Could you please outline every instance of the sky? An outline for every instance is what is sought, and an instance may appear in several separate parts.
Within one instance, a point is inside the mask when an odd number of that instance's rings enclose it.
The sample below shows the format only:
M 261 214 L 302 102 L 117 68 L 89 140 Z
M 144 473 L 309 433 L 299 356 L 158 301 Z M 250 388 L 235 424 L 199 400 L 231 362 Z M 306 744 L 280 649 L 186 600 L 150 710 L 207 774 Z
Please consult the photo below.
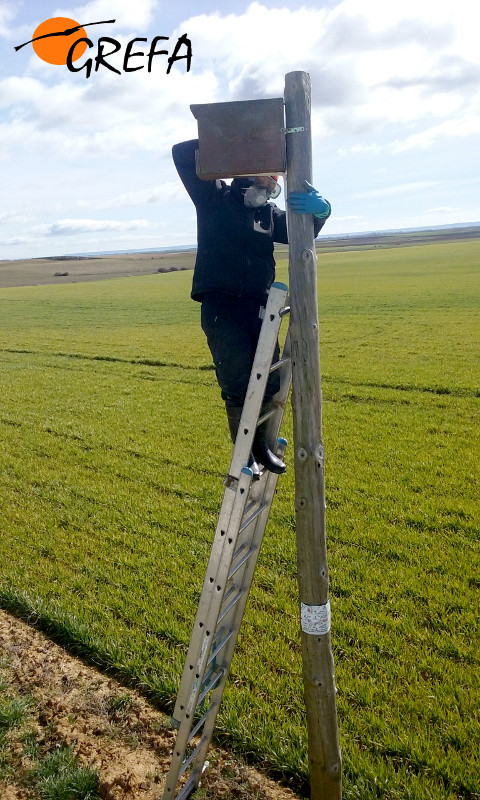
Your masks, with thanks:
M 312 91 L 313 184 L 330 202 L 334 211 L 323 232 L 329 235 L 480 221 L 480 48 L 473 0 L 403 0 L 398 4 L 385 0 L 256 0 L 252 2 L 205 0 L 94 0 L 81 4 L 66 0 L 61 4 L 39 0 L 0 0 L 0 260 L 196 244 L 195 211 L 172 165 L 171 145 L 198 135 L 190 104 L 283 97 L 286 73 L 301 70 L 310 74 Z M 43 61 L 29 44 L 15 52 L 15 47 L 32 39 L 38 24 L 59 15 L 83 24 L 112 19 L 116 22 L 86 28 L 94 46 L 75 62 L 79 72 Z M 156 56 L 148 73 L 147 55 L 134 57 L 128 64 L 144 67 L 127 73 L 121 67 L 129 41 L 143 36 L 133 49 L 147 54 L 154 36 L 164 36 L 169 56 L 183 33 L 191 40 L 192 56 L 189 72 L 184 58 L 173 63 L 169 74 L 167 56 Z M 101 66 L 88 77 L 84 64 L 102 36 L 114 37 L 121 45 L 119 53 L 109 59 L 120 75 Z M 283 193 L 276 202 L 283 207 Z

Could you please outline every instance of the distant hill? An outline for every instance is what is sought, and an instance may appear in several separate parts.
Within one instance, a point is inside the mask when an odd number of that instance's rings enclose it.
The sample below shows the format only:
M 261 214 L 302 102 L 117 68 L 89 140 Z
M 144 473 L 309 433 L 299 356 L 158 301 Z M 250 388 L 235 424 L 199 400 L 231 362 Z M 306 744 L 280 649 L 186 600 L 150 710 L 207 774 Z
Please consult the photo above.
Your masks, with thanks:
M 41 258 L 0 261 L 0 288 L 22 286 L 93 281 L 189 269 L 194 268 L 196 248 L 193 244 L 166 248 L 151 248 L 143 250 L 70 254 Z M 389 248 L 458 241 L 480 237 L 480 222 L 467 225 L 452 225 L 421 228 L 336 235 L 321 235 L 316 241 L 317 252 L 352 251 L 366 249 Z M 279 245 L 275 248 L 278 255 L 288 253 L 288 245 Z
M 454 224 L 442 226 L 435 226 L 424 228 L 413 228 L 393 230 L 362 232 L 349 234 L 329 235 L 320 235 L 316 242 L 317 250 L 349 250 L 398 247 L 399 246 L 411 246 L 432 243 L 437 243 L 476 238 L 480 238 L 480 222 L 466 224 Z

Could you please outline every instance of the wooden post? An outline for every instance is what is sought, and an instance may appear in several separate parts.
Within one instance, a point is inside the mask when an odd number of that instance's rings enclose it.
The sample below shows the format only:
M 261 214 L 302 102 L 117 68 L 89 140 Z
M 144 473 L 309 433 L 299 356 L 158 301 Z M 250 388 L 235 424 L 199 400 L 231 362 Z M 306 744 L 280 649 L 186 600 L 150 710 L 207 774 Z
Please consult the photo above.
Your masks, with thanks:
M 307 719 L 311 800 L 341 800 L 341 758 L 338 735 L 333 657 L 331 647 L 325 515 L 324 451 L 321 429 L 322 404 L 319 353 L 316 260 L 312 216 L 288 212 L 289 247 L 290 321 L 291 352 L 292 358 L 296 527 L 304 688 Z M 302 72 L 292 72 L 286 75 L 285 92 L 288 191 L 305 191 L 302 180 L 312 181 L 312 154 L 310 114 L 311 102 L 309 74 Z

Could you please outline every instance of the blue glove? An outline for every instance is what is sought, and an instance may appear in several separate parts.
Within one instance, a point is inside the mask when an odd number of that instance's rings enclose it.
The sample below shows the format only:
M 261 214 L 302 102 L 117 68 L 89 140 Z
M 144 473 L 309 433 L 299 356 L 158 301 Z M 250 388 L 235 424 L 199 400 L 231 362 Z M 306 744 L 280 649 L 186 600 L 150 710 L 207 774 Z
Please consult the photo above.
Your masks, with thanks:
M 303 184 L 306 188 L 306 192 L 293 192 L 288 195 L 288 203 L 292 211 L 296 213 L 312 214 L 320 219 L 326 219 L 329 215 L 331 211 L 330 203 L 322 197 L 318 191 L 308 182 L 304 179 Z

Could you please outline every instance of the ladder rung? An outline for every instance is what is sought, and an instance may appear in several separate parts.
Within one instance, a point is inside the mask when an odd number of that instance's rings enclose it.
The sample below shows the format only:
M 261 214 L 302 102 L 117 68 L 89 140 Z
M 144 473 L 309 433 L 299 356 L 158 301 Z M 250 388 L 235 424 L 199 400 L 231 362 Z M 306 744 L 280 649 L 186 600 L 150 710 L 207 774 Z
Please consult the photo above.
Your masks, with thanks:
M 212 665 L 204 674 L 200 689 L 201 693 L 205 687 L 206 687 L 212 676 L 215 672 L 217 668 L 216 664 L 212 664 Z
M 194 759 L 206 741 L 206 737 L 203 737 L 197 746 L 192 752 L 188 758 L 183 762 L 179 773 L 179 777 L 181 777 L 185 771 L 187 769 Z
M 269 373 L 271 373 L 279 369 L 285 365 L 290 363 L 291 360 L 289 356 L 286 356 L 271 364 L 269 371 Z
M 196 787 L 197 783 L 197 774 L 193 773 L 177 795 L 175 796 L 175 800 L 184 800 L 189 797 L 189 796 L 193 791 Z
M 239 588 L 234 584 L 232 584 L 229 589 L 225 592 L 222 602 L 222 603 L 226 603 L 234 592 Z
M 232 562 L 238 557 L 241 552 L 245 550 L 248 546 L 246 542 L 244 542 L 237 548 L 233 554 L 232 558 Z
M 266 507 L 266 503 L 262 503 L 259 507 L 248 519 L 243 522 L 239 530 L 239 533 L 242 533 L 260 514 Z
M 205 714 L 199 719 L 195 726 L 192 730 L 188 738 L 188 743 L 193 739 L 204 724 L 206 720 L 212 711 L 218 704 L 212 703 L 209 707 Z
M 272 417 L 275 413 L 276 409 L 271 409 L 259 418 L 257 422 L 257 427 L 258 427 Z
M 251 500 L 245 507 L 244 512 L 244 516 L 248 513 L 249 513 L 251 509 L 257 505 L 258 501 L 256 500 Z
M 206 685 L 199 697 L 197 703 L 197 709 L 203 701 L 210 691 L 215 688 L 224 674 L 224 669 L 220 668 L 218 672 L 208 685 Z M 216 651 L 209 660 L 208 665 L 214 659 L 218 651 Z
M 227 643 L 235 631 L 232 628 L 227 634 L 223 640 L 216 646 L 214 651 L 211 653 L 207 662 L 207 666 L 217 657 L 223 648 Z M 213 687 L 208 687 L 204 692 L 199 699 L 198 704 L 202 701 L 208 692 Z M 224 670 L 220 667 L 222 675 L 223 675 Z M 221 628 L 220 633 L 222 629 Z
M 257 548 L 256 546 L 252 546 L 248 551 L 232 569 L 228 576 L 228 580 L 232 577 L 251 556 L 256 550 Z
M 220 623 L 241 598 L 244 594 L 246 590 L 241 588 L 237 593 L 235 597 L 231 600 L 219 616 L 218 621 Z

